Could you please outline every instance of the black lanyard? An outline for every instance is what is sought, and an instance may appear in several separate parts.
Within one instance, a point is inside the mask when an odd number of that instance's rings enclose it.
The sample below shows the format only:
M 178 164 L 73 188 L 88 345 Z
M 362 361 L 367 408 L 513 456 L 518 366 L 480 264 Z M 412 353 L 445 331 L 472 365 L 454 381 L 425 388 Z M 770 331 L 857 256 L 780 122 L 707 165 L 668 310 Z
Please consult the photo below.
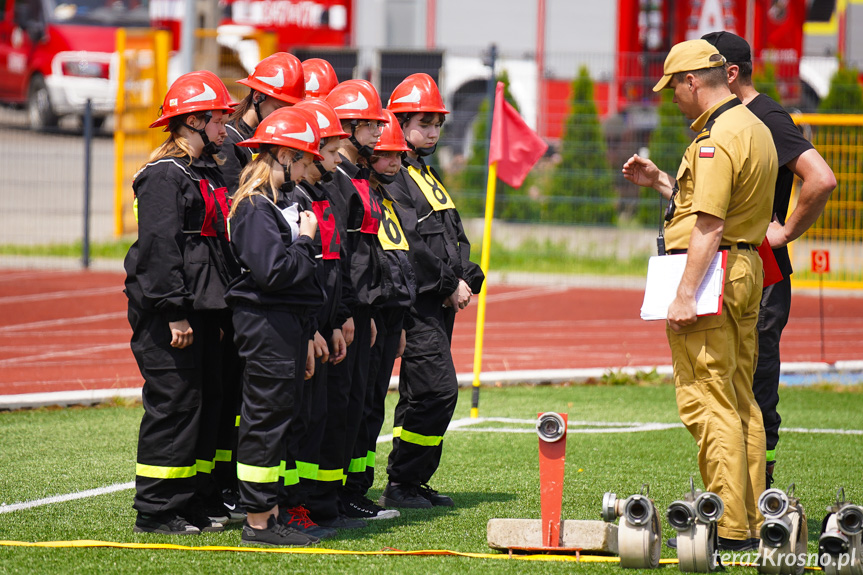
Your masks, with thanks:
M 710 115 L 702 130 L 699 134 L 704 134 L 709 135 L 709 132 L 716 120 L 725 112 L 743 103 L 736 97 L 720 106 Z M 676 207 L 674 201 L 679 189 L 678 181 L 675 181 L 672 189 L 672 193 L 667 207 L 664 213 L 664 222 L 670 222 L 675 212 Z M 657 247 L 659 255 L 665 255 L 664 232 L 664 224 L 660 223 L 659 237 L 657 239 Z

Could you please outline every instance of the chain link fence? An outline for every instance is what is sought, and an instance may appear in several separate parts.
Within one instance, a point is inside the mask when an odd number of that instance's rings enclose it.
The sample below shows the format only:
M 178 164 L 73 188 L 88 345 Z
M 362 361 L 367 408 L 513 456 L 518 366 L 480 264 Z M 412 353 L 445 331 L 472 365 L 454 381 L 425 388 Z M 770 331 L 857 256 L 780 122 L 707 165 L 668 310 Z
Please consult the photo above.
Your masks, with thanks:
M 673 172 L 693 134 L 674 104 L 649 91 L 661 72 L 661 61 L 646 60 L 639 54 L 546 54 L 544 70 L 539 71 L 532 54 L 514 54 L 502 49 L 495 59 L 496 77 L 508 83 L 508 96 L 529 123 L 551 144 L 548 154 L 536 166 L 520 190 L 498 184 L 491 268 L 537 272 L 643 277 L 664 207 L 653 190 L 641 190 L 621 178 L 620 167 L 633 152 L 651 156 L 662 169 Z M 355 76 L 369 79 L 379 86 L 384 105 L 395 85 L 412 72 L 425 71 L 437 80 L 449 110 L 439 148 L 433 160 L 464 219 L 474 244 L 479 244 L 485 203 L 490 51 L 450 49 L 443 51 L 380 51 L 369 61 L 355 50 L 297 52 L 301 59 L 317 56 L 334 60 L 341 81 Z M 64 245 L 73 254 L 83 234 L 83 142 L 79 123 L 73 119 L 52 132 L 29 132 L 23 110 L 0 109 L 0 170 L 0 254 L 25 253 L 34 246 Z M 161 135 L 146 128 L 163 96 L 154 93 L 142 100 L 132 88 L 142 86 L 140 61 L 130 57 L 121 114 L 107 122 L 94 141 L 91 228 L 93 244 L 133 240 L 130 179 Z M 247 91 L 236 83 L 255 64 L 207 31 L 201 31 L 196 65 L 216 71 L 238 99 Z M 786 105 L 811 109 L 814 104 L 801 96 L 807 93 L 785 76 L 777 93 L 785 94 Z M 241 39 L 244 43 L 256 42 L 259 57 L 272 52 L 273 43 L 265 37 Z M 858 217 L 846 224 L 859 232 L 862 225 Z M 858 140 L 847 140 L 849 150 L 860 148 Z M 859 178 L 859 173 L 849 168 L 847 178 Z M 839 126 L 832 129 L 848 134 L 851 128 Z M 133 135 L 147 145 L 131 145 Z M 158 70 L 169 67 L 153 62 Z

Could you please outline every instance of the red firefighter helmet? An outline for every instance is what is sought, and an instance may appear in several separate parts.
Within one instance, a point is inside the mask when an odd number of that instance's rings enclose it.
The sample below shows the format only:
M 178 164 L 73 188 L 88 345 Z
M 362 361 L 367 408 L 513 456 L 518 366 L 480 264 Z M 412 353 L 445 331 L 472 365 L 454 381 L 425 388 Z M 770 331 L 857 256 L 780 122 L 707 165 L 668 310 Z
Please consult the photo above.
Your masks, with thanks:
M 167 125 L 173 117 L 196 112 L 205 111 L 221 110 L 227 113 L 232 113 L 236 104 L 232 100 L 227 89 L 218 77 L 210 71 L 197 71 L 182 75 L 170 86 L 166 94 L 161 110 L 161 116 L 149 126 L 153 128 Z
M 321 139 L 333 137 L 346 138 L 351 135 L 342 130 L 340 119 L 331 105 L 324 100 L 315 98 L 302 101 L 295 105 L 293 109 L 299 109 L 310 112 L 316 119 L 320 132 Z
M 382 131 L 380 138 L 374 148 L 375 152 L 382 151 L 410 151 L 405 139 L 403 132 L 393 113 L 389 109 L 384 109 L 383 112 L 388 122 Z
M 386 108 L 395 113 L 407 113 L 424 112 L 448 114 L 437 86 L 432 77 L 424 73 L 416 73 L 407 77 L 393 90 Z
M 302 62 L 305 84 L 305 93 L 307 98 L 325 98 L 339 82 L 335 70 L 329 62 L 323 59 L 317 58 L 311 58 Z
M 202 70 L 192 73 L 201 75 L 202 77 L 211 79 L 213 82 L 217 82 L 224 92 L 224 96 L 229 106 L 236 108 L 240 104 L 234 100 L 233 97 L 224 82 L 213 72 L 208 70 Z
M 383 110 L 378 92 L 371 83 L 365 80 L 348 80 L 339 84 L 327 95 L 326 100 L 335 110 L 340 120 L 370 120 L 385 121 Z
M 251 138 L 240 142 L 236 145 L 255 148 L 262 144 L 267 144 L 286 147 L 296 150 L 310 153 L 318 160 L 324 159 L 319 154 L 320 133 L 315 116 L 306 110 L 299 110 L 293 107 L 283 107 L 274 111 L 260 122 Z
M 245 85 L 256 91 L 287 103 L 294 104 L 304 99 L 305 95 L 303 70 L 302 65 L 298 58 L 286 52 L 279 52 L 268 57 L 259 62 L 252 73 L 245 79 L 238 80 L 237 83 Z

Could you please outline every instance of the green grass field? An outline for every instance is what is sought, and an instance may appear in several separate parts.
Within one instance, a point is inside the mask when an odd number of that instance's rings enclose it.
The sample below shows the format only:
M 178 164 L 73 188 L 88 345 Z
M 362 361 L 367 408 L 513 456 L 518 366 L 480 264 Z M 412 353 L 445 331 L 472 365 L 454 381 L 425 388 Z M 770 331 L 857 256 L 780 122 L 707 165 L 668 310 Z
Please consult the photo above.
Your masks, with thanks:
M 668 504 L 683 494 L 693 473 L 698 481 L 695 443 L 684 429 L 611 433 L 579 433 L 571 422 L 678 422 L 672 386 L 603 385 L 483 388 L 480 416 L 532 420 L 541 411 L 567 412 L 571 423 L 568 437 L 563 515 L 565 519 L 598 519 L 603 492 L 612 491 L 623 497 L 638 491 L 646 481 L 662 515 Z M 469 553 L 487 553 L 486 525 L 489 518 L 540 518 L 537 439 L 530 423 L 484 422 L 477 424 L 448 432 L 442 465 L 431 485 L 456 499 L 454 509 L 404 510 L 400 519 L 372 522 L 367 529 L 347 532 L 318 546 L 327 549 L 359 551 L 444 549 Z M 6 505 L 133 481 L 140 406 L 109 406 L 0 413 L 0 503 Z M 616 564 L 582 564 L 510 560 L 462 557 L 378 556 L 181 551 L 90 548 L 35 548 L 0 546 L 0 573 L 56 572 L 61 573 L 126 572 L 156 573 L 241 573 L 270 571 L 312 573 L 551 573 L 574 568 L 587 573 L 605 573 L 620 569 Z M 780 408 L 787 431 L 778 446 L 777 485 L 785 488 L 792 480 L 809 517 L 809 552 L 816 552 L 820 523 L 839 486 L 857 503 L 863 502 L 863 434 L 863 394 L 860 386 L 842 388 L 782 389 Z M 133 534 L 132 490 L 0 514 L 0 540 L 31 542 L 80 540 L 234 547 L 241 541 L 237 525 L 223 532 L 189 538 Z M 389 445 L 379 446 L 376 484 L 370 496 L 379 496 Z M 469 417 L 470 391 L 461 394 L 455 419 Z M 804 431 L 813 429 L 857 430 L 850 434 Z M 752 568 L 735 567 L 728 571 L 754 573 Z M 663 558 L 676 555 L 663 546 Z M 665 524 L 663 537 L 674 535 Z M 390 394 L 390 414 L 396 396 Z M 578 429 L 597 429 L 588 423 Z
M 530 241 L 517 248 L 509 249 L 498 243 L 493 243 L 490 268 L 497 271 L 516 271 L 540 273 L 579 274 L 606 275 L 632 275 L 645 276 L 647 269 L 647 257 L 638 256 L 625 260 L 610 257 L 598 258 L 574 257 L 563 244 L 557 244 L 550 241 L 541 242 Z M 0 255 L 40 257 L 57 257 L 80 258 L 82 254 L 82 243 L 78 241 L 73 243 L 38 245 L 20 245 L 12 244 L 0 245 Z M 90 257 L 94 259 L 123 259 L 134 241 L 135 236 L 128 236 L 116 241 L 92 243 L 90 247 Z M 472 251 L 474 261 L 479 262 L 481 251 L 481 242 L 478 237 Z

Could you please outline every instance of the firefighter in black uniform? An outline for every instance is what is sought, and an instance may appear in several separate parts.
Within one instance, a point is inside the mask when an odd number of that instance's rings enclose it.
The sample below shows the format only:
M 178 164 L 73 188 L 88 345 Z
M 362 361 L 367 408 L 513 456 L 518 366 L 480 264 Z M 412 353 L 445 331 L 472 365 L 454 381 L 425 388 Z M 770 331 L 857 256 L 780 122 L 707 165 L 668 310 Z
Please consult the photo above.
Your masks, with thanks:
M 282 523 L 321 538 L 335 535 L 337 530 L 318 526 L 311 518 L 306 505 L 316 484 L 318 471 L 321 465 L 321 446 L 328 413 L 328 394 L 337 390 L 337 386 L 327 386 L 329 364 L 339 364 L 347 355 L 347 346 L 340 327 L 348 316 L 341 307 L 342 274 L 341 257 L 341 239 L 333 208 L 322 180 L 330 180 L 340 161 L 338 152 L 340 138 L 347 137 L 333 108 L 322 99 L 312 98 L 296 104 L 295 109 L 310 112 L 317 120 L 321 138 L 320 154 L 322 158 L 305 170 L 304 179 L 285 197 L 289 203 L 297 203 L 300 209 L 314 212 L 319 223 L 314 243 L 318 279 L 326 293 L 326 305 L 321 308 L 316 317 L 316 329 L 313 336 L 316 362 L 314 376 L 306 381 L 303 396 L 303 413 L 291 431 L 299 478 L 298 500 L 292 501 L 281 510 Z M 324 461 L 325 469 L 330 464 Z
M 318 538 L 285 525 L 279 521 L 278 499 L 281 485 L 296 481 L 296 471 L 288 431 L 302 401 L 303 381 L 312 377 L 314 370 L 314 351 L 310 341 L 313 318 L 324 301 L 323 289 L 317 278 L 313 241 L 318 223 L 313 212 L 300 210 L 296 203 L 289 204 L 285 199 L 318 155 L 319 131 L 314 117 L 304 111 L 285 109 L 274 112 L 259 124 L 254 136 L 242 144 L 259 148 L 259 155 L 244 169 L 231 211 L 232 242 L 243 270 L 241 276 L 228 287 L 227 298 L 232 307 L 237 346 L 244 361 L 243 396 L 237 454 L 240 502 L 248 513 L 242 529 L 242 542 L 275 545 L 306 545 L 317 542 Z
M 470 246 L 455 205 L 434 171 L 428 167 L 424 159 L 434 152 L 447 111 L 433 79 L 425 74 L 412 74 L 396 87 L 387 106 L 397 117 L 411 151 L 404 156 L 402 169 L 389 189 L 398 204 L 414 211 L 418 222 L 416 230 L 429 249 L 424 251 L 413 249 L 409 252 L 417 281 L 418 292 L 407 331 L 407 339 L 400 370 L 399 399 L 395 413 L 392 450 L 388 466 L 389 481 L 379 501 L 383 506 L 425 508 L 433 506 L 453 506 L 453 500 L 429 487 L 428 482 L 440 464 L 443 436 L 452 417 L 457 400 L 458 383 L 450 349 L 455 313 L 469 304 L 471 295 L 481 289 L 484 277 L 480 267 L 469 260 Z
M 335 110 L 344 131 L 351 136 L 341 141 L 340 163 L 331 182 L 325 184 L 326 192 L 331 199 L 337 225 L 345 225 L 344 230 L 339 230 L 344 252 L 345 276 L 343 282 L 342 302 L 350 315 L 341 326 L 348 348 L 346 360 L 328 369 L 328 411 L 316 483 L 308 502 L 312 517 L 319 525 L 337 528 L 359 528 L 368 525 L 362 519 L 349 516 L 340 496 L 360 426 L 365 398 L 370 348 L 374 338 L 371 309 L 380 296 L 382 251 L 376 237 L 380 225 L 381 209 L 376 194 L 369 192 L 367 167 L 363 175 L 357 165 L 363 150 L 367 159 L 379 137 L 383 121 L 381 101 L 370 82 L 351 80 L 338 85 L 327 95 L 326 100 Z
M 208 479 L 215 457 L 213 410 L 218 410 L 220 393 L 220 333 L 228 315 L 224 289 L 237 270 L 227 242 L 228 195 L 220 180 L 216 157 L 224 139 L 227 116 L 233 109 L 226 87 L 211 72 L 193 72 L 179 77 L 166 93 L 161 116 L 151 127 L 165 126 L 170 137 L 152 153 L 148 163 L 136 174 L 133 185 L 139 233 L 125 260 L 128 317 L 133 331 L 131 347 L 145 381 L 142 393 L 145 412 L 140 427 L 136 471 L 135 532 L 183 534 L 222 530 L 223 517 L 209 518 L 200 498 L 201 475 Z
M 326 97 L 339 82 L 335 70 L 329 62 L 323 59 L 317 58 L 311 58 L 302 62 L 302 66 L 305 83 L 305 94 L 306 98 L 317 98 L 322 99 Z
M 404 318 L 416 297 L 416 283 L 408 255 L 412 246 L 404 228 L 412 232 L 417 225 L 411 210 L 405 210 L 395 203 L 385 186 L 392 183 L 400 169 L 402 153 L 409 151 L 400 127 L 391 111 L 383 110 L 388 121 L 369 161 L 371 188 L 379 194 L 383 217 L 377 236 L 386 257 L 385 273 L 391 274 L 393 287 L 390 294 L 373 312 L 377 333 L 371 352 L 365 408 L 352 461 L 353 467 L 349 468 L 342 498 L 348 512 L 367 519 L 379 519 L 399 516 L 399 511 L 392 509 L 383 509 L 365 496 L 373 483 L 377 441 L 385 416 L 385 399 L 396 358 L 401 356 L 405 344 Z M 413 244 L 423 244 L 415 240 Z
M 287 106 L 291 106 L 305 98 L 303 69 L 299 60 L 290 53 L 280 52 L 261 60 L 248 78 L 236 81 L 250 88 L 250 92 L 240 103 L 230 118 L 227 141 L 230 146 L 226 146 L 226 161 L 222 167 L 229 191 L 233 194 L 238 187 L 240 174 L 243 169 L 252 159 L 252 153 L 249 148 L 236 145 L 241 141 L 251 138 L 256 128 L 262 120 L 275 110 Z
M 302 67 L 298 59 L 289 53 L 280 52 L 270 56 L 259 62 L 248 78 L 236 81 L 250 88 L 249 94 L 238 104 L 227 126 L 227 137 L 224 149 L 225 162 L 221 167 L 230 195 L 234 194 L 238 188 L 241 171 L 252 160 L 252 152 L 248 147 L 237 145 L 242 141 L 252 137 L 255 129 L 264 118 L 277 109 L 295 104 L 304 98 L 304 84 Z M 225 400 L 218 435 L 219 449 L 214 475 L 220 487 L 226 511 L 234 521 L 243 519 L 242 509 L 237 502 L 236 463 L 236 436 L 239 425 L 239 410 L 241 399 L 242 364 L 237 358 L 236 350 L 228 350 L 224 358 Z M 226 339 L 229 345 L 233 340 L 233 331 L 226 332 Z

